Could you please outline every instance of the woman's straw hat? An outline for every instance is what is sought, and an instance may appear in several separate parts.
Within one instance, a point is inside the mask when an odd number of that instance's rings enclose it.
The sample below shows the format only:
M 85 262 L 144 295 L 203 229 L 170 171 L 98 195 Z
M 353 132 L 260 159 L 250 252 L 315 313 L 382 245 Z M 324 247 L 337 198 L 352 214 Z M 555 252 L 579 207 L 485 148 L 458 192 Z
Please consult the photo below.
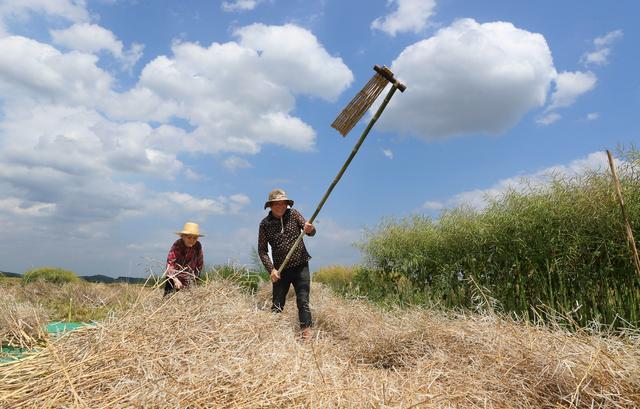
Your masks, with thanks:
M 204 237 L 204 235 L 200 234 L 199 231 L 199 225 L 196 223 L 190 222 L 186 222 L 188 223 L 185 223 L 183 228 L 181 232 L 176 232 L 176 234 L 181 235 L 194 235 L 200 237 Z
M 287 201 L 287 202 L 289 206 L 293 206 L 294 202 L 293 200 L 288 199 L 284 190 L 280 189 L 275 189 L 270 192 L 268 196 L 268 200 L 265 203 L 264 208 L 270 207 L 271 202 L 280 201 Z

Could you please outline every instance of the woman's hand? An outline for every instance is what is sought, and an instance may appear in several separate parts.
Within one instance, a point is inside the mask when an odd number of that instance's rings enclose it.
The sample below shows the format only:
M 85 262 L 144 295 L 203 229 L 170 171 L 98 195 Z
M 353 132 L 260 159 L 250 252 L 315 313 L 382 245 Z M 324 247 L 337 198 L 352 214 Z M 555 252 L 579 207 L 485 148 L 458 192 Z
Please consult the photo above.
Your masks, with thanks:
M 306 222 L 304 226 L 304 231 L 306 234 L 310 234 L 314 232 L 315 230 L 315 228 L 312 223 Z
M 273 268 L 270 274 L 271 280 L 273 282 L 279 281 L 278 280 L 280 279 L 280 275 L 278 274 L 278 270 L 274 268 L 274 270 Z
M 183 286 L 182 282 L 177 278 L 175 277 L 173 278 L 172 278 L 174 285 L 174 287 L 178 290 L 182 288 Z

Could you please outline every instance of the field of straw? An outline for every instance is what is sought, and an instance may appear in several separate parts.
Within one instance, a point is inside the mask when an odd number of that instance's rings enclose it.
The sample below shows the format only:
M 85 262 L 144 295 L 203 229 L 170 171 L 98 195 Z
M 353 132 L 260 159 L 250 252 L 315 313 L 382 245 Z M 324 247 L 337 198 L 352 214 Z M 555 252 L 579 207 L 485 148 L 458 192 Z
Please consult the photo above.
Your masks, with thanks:
M 208 285 L 177 293 L 174 297 L 162 300 L 160 292 L 145 292 L 128 312 L 65 335 L 20 362 L 0 365 L 0 408 L 56 408 L 65 407 L 104 408 L 156 407 L 187 408 L 217 407 L 226 408 L 430 408 L 560 408 L 640 408 L 640 349 L 637 337 L 616 338 L 531 326 L 491 315 L 452 315 L 424 310 L 385 312 L 363 302 L 343 300 L 321 286 L 313 286 L 311 298 L 315 324 L 313 340 L 303 343 L 298 335 L 295 299 L 289 298 L 284 315 L 269 313 L 269 287 L 252 297 L 229 282 L 215 281 Z

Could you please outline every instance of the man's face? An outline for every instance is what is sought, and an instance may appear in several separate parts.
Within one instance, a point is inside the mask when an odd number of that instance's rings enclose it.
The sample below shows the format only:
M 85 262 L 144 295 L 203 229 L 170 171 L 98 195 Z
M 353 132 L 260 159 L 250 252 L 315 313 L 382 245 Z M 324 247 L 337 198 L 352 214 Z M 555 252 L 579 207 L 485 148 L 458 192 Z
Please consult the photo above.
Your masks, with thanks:
M 190 247 L 194 246 L 198 240 L 198 236 L 194 235 L 190 235 L 182 234 L 181 237 L 185 245 L 185 246 Z
M 287 208 L 287 201 L 274 201 L 273 203 L 272 201 L 270 206 L 272 212 L 275 217 L 280 218 L 283 216 Z

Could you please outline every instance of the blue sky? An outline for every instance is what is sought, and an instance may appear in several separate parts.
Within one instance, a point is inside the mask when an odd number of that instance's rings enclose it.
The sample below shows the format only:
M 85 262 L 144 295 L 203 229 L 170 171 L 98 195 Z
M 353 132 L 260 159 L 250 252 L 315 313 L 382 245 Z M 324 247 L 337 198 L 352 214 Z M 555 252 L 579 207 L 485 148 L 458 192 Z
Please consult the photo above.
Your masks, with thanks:
M 576 174 L 607 165 L 603 150 L 640 142 L 636 115 L 640 107 L 639 4 L 636 0 L 537 2 L 437 0 L 323 1 L 281 0 L 173 1 L 111 0 L 1 0 L 0 5 L 0 225 L 0 270 L 18 272 L 45 264 L 67 268 L 79 273 L 142 276 L 149 267 L 158 273 L 176 232 L 187 221 L 197 221 L 206 235 L 202 240 L 207 264 L 249 263 L 267 193 L 274 187 L 284 188 L 302 213 L 309 218 L 366 125 L 366 118 L 344 139 L 329 124 L 373 74 L 373 64 L 388 65 L 407 86 L 407 92 L 396 94 L 317 218 L 318 235 L 305 240 L 312 255 L 311 268 L 362 262 L 360 251 L 352 245 L 384 218 L 422 214 L 437 218 L 442 210 L 466 204 L 481 210 L 487 198 L 522 186 L 521 177 L 543 185 L 548 172 Z

